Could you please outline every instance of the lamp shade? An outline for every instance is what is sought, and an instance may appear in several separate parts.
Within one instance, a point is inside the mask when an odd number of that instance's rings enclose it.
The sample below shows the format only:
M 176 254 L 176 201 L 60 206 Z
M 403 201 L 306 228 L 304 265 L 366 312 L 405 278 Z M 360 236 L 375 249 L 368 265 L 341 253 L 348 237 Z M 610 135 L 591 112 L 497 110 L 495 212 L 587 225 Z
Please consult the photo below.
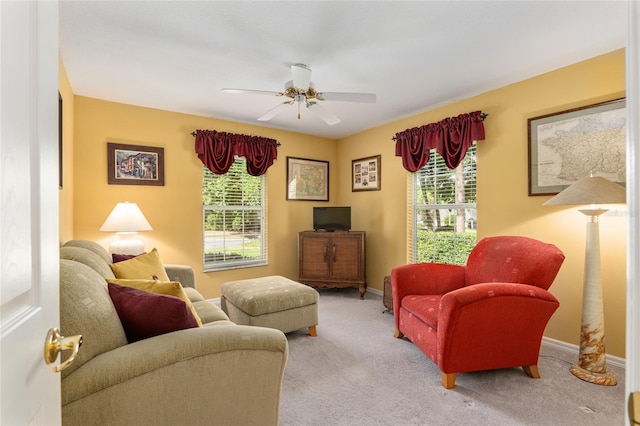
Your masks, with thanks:
M 603 177 L 587 177 L 578 181 L 559 193 L 554 197 L 544 203 L 544 205 L 576 205 L 599 204 L 622 204 L 626 202 L 626 192 L 625 188 Z
M 150 231 L 153 229 L 139 208 L 136 203 L 123 202 L 117 204 L 111 212 L 100 229 L 100 231 L 109 232 L 127 232 Z

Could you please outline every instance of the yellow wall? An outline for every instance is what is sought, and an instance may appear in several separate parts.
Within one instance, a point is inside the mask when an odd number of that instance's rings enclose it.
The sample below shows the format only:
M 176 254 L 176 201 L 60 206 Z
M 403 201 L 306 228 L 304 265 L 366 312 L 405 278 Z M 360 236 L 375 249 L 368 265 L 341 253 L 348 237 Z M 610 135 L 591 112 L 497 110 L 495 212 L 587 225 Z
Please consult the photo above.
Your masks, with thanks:
M 384 277 L 395 266 L 406 263 L 407 173 L 394 153 L 393 135 L 399 131 L 475 110 L 490 114 L 485 123 L 486 139 L 478 143 L 478 237 L 503 234 L 526 235 L 556 244 L 565 252 L 567 258 L 551 290 L 562 304 L 544 333 L 549 337 L 574 344 L 579 342 L 586 219 L 574 209 L 542 206 L 549 196 L 529 197 L 527 189 L 527 118 L 624 96 L 624 51 L 617 51 L 587 61 L 372 129 L 339 141 L 335 141 L 261 127 L 132 106 L 75 96 L 73 237 L 95 240 L 107 246 L 113 236 L 97 231 L 114 205 L 121 200 L 137 202 L 154 228 L 152 232 L 141 234 L 148 248 L 157 246 L 164 262 L 190 264 L 196 268 L 198 286 L 206 297 L 218 297 L 221 282 L 261 275 L 278 274 L 293 278 L 297 276 L 297 232 L 311 228 L 311 206 L 328 204 L 285 200 L 286 155 L 330 161 L 330 205 L 352 205 L 353 229 L 367 231 L 367 280 L 370 287 L 382 290 Z M 223 272 L 201 273 L 201 179 L 200 164 L 193 150 L 193 138 L 188 134 L 196 129 L 210 129 L 270 137 L 280 140 L 279 159 L 267 174 L 269 227 L 269 266 Z M 602 216 L 600 225 L 607 342 L 607 353 L 622 357 L 625 351 L 625 207 L 615 207 L 615 215 Z M 165 187 L 106 185 L 106 145 L 107 141 L 165 147 Z M 351 160 L 374 155 L 382 155 L 381 191 L 351 192 Z
M 116 237 L 112 234 L 100 232 L 99 228 L 117 202 L 128 201 L 137 203 L 152 226 L 154 231 L 139 234 L 148 249 L 156 247 L 165 263 L 189 264 L 194 267 L 199 290 L 208 298 L 219 297 L 219 286 L 226 281 L 275 274 L 297 279 L 297 232 L 312 228 L 312 206 L 319 203 L 304 201 L 286 201 L 286 157 L 291 156 L 336 162 L 336 141 L 289 132 L 248 125 L 76 96 L 75 101 L 75 155 L 74 238 L 95 240 L 106 247 Z M 201 206 L 202 164 L 194 152 L 194 138 L 190 133 L 197 129 L 208 129 L 268 137 L 278 140 L 282 145 L 278 150 L 278 159 L 266 174 L 268 197 L 268 240 L 269 266 L 202 273 L 202 213 Z M 165 170 L 165 186 L 107 185 L 107 142 L 112 142 L 164 148 Z M 330 168 L 330 184 L 338 180 L 338 170 Z M 330 187 L 331 201 L 336 197 Z
M 550 290 L 560 301 L 560 307 L 551 320 L 545 336 L 579 345 L 586 219 L 577 209 L 542 206 L 549 196 L 528 196 L 528 148 L 527 119 L 625 96 L 624 51 L 620 50 L 521 82 L 366 131 L 339 141 L 338 148 L 339 170 L 342 177 L 350 174 L 351 160 L 374 155 L 382 154 L 382 191 L 352 193 L 349 180 L 340 183 L 339 202 L 353 206 L 353 223 L 367 232 L 367 275 L 369 286 L 381 289 L 384 277 L 393 267 L 406 263 L 407 223 L 407 173 L 402 167 L 400 158 L 394 156 L 394 144 L 391 139 L 397 132 L 463 113 L 480 110 L 489 114 L 485 122 L 486 139 L 479 142 L 477 151 L 478 237 L 497 235 L 525 235 L 555 244 L 564 251 L 566 258 L 558 277 Z M 625 352 L 626 206 L 612 206 L 612 212 L 602 217 L 600 223 L 607 352 L 623 358 Z

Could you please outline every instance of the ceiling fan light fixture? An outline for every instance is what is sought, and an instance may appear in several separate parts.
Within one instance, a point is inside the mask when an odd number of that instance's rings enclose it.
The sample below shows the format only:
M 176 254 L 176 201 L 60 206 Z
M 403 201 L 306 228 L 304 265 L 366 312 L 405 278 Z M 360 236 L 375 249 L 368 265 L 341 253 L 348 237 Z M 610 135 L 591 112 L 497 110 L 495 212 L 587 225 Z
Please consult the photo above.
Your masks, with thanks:
M 258 118 L 259 121 L 267 121 L 271 119 L 281 112 L 286 106 L 297 105 L 298 113 L 298 119 L 301 119 L 301 104 L 314 112 L 317 115 L 328 125 L 334 125 L 342 122 L 339 118 L 329 111 L 323 108 L 317 101 L 335 101 L 369 103 L 376 103 L 376 95 L 371 93 L 327 92 L 317 92 L 313 83 L 310 79 L 311 75 L 311 71 L 309 67 L 299 63 L 291 66 L 292 80 L 286 81 L 283 92 L 276 92 L 256 90 L 236 89 L 221 89 L 224 91 L 230 93 L 267 94 L 290 99 L 277 105 Z

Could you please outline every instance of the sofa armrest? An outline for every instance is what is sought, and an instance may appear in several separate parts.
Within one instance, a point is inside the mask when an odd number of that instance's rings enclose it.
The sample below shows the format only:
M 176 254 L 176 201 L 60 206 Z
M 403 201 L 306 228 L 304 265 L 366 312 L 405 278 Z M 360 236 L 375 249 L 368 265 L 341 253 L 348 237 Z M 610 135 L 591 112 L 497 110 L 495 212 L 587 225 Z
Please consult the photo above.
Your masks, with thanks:
M 193 270 L 190 266 L 186 265 L 170 264 L 165 264 L 164 266 L 168 276 L 171 281 L 176 281 L 180 282 L 183 287 L 190 287 L 195 288 L 195 275 Z
M 154 337 L 123 346 L 94 358 L 62 380 L 63 422 L 68 425 L 79 424 L 184 424 L 187 417 L 190 424 L 208 424 L 212 421 L 221 424 L 277 424 L 280 393 L 284 369 L 288 355 L 288 343 L 283 333 L 275 329 L 233 325 L 224 327 L 206 327 L 183 330 Z

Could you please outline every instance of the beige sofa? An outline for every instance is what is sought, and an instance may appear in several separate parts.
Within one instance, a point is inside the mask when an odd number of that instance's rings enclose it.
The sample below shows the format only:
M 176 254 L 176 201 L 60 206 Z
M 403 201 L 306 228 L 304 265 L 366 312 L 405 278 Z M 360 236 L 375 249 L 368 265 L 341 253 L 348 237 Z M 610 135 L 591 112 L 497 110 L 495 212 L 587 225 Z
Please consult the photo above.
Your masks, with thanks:
M 275 329 L 235 325 L 218 306 L 205 300 L 195 288 L 193 271 L 187 266 L 164 265 L 171 280 L 180 281 L 203 323 L 203 327 L 184 329 L 129 343 L 108 292 L 105 278 L 114 278 L 109 265 L 111 259 L 106 250 L 94 242 L 83 240 L 73 240 L 64 244 L 60 251 L 60 297 L 61 335 L 68 336 L 83 334 L 83 342 L 77 357 L 69 367 L 62 371 L 62 421 L 67 425 L 277 425 L 281 385 L 288 352 L 287 341 L 283 333 Z

